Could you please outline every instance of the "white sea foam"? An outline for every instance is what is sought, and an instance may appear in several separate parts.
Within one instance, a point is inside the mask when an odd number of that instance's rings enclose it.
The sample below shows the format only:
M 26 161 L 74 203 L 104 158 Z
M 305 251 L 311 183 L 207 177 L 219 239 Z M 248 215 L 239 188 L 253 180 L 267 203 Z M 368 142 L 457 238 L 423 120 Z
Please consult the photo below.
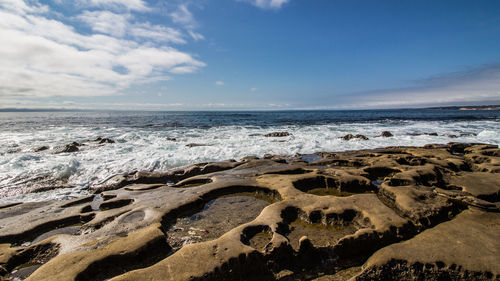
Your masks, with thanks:
M 0 139 L 0 203 L 20 201 L 38 201 L 70 198 L 87 194 L 87 187 L 97 184 L 114 174 L 131 172 L 137 170 L 162 171 L 172 168 L 201 162 L 237 159 L 250 155 L 262 156 L 267 153 L 286 155 L 314 153 L 320 151 L 339 151 L 365 149 L 389 146 L 420 146 L 430 143 L 446 143 L 452 141 L 500 144 L 500 123 L 496 121 L 474 121 L 460 122 L 438 121 L 402 121 L 393 123 L 364 123 L 298 126 L 286 126 L 262 128 L 254 126 L 223 126 L 206 129 L 196 128 L 174 128 L 163 131 L 133 128 L 59 127 L 50 128 L 35 132 L 2 132 Z M 86 143 L 78 152 L 54 154 L 52 148 L 64 145 L 73 141 Z M 38 193 L 30 193 L 34 188 L 59 184 L 72 186 Z M 356 139 L 345 141 L 338 138 L 349 133 L 367 135 L 370 139 L 366 141 Z M 291 136 L 279 138 L 266 138 L 261 135 L 275 131 L 290 131 Z M 100 145 L 91 141 L 99 136 L 114 139 L 117 143 Z M 390 138 L 377 137 L 384 130 L 391 131 L 395 136 Z M 477 136 L 467 135 L 456 138 L 448 138 L 447 134 L 461 135 L 474 132 Z M 48 145 L 51 149 L 34 153 L 35 148 Z M 440 136 L 412 135 L 412 134 L 437 132 Z M 208 146 L 186 147 L 190 143 L 204 144 Z M 177 141 L 167 140 L 174 137 Z

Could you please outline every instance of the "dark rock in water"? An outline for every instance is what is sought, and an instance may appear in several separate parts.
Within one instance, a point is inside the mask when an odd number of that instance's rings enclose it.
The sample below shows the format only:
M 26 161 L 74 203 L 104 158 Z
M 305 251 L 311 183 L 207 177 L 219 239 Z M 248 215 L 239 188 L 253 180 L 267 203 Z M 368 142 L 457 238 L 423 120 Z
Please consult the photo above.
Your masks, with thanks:
M 341 137 L 340 138 L 344 140 L 350 140 L 354 138 L 354 135 L 350 134 L 346 134 L 345 136 Z
M 174 142 L 178 140 L 175 138 L 173 138 L 167 137 L 167 140 L 170 141 L 174 141 Z
M 265 134 L 264 137 L 284 137 L 292 135 L 288 132 L 273 132 L 271 133 Z
M 102 139 L 100 142 L 99 140 L 99 144 L 109 143 L 112 144 L 110 143 L 115 143 L 115 141 L 111 139 L 107 138 Z
M 364 140 L 369 140 L 369 138 L 363 135 L 360 134 L 356 135 L 348 134 L 340 138 L 347 141 L 352 139 L 357 138 Z
M 54 153 L 56 154 L 63 153 L 68 153 L 75 152 L 79 151 L 79 148 L 81 145 L 82 144 L 75 142 L 71 143 L 66 145 L 67 146 L 57 148 Z
M 111 143 L 109 144 L 114 143 L 115 143 L 115 141 L 111 139 L 107 138 L 103 138 L 99 137 L 94 140 L 94 141 L 99 143 L 100 144 Z
M 393 134 L 389 131 L 383 131 L 381 135 L 383 137 L 393 137 Z
M 34 152 L 39 152 L 44 151 L 49 149 L 49 147 L 47 146 L 43 146 L 39 147 L 35 149 L 34 148 Z
M 477 134 L 475 133 L 462 133 L 461 132 L 460 137 L 467 136 L 477 136 Z
M 446 134 L 445 136 L 449 137 L 450 138 L 457 138 L 457 135 L 453 134 Z
M 438 134 L 434 132 L 430 133 L 424 133 L 425 135 L 432 136 L 438 136 Z
M 193 143 L 189 143 L 191 144 L 187 144 L 186 147 L 190 147 L 190 148 L 194 147 L 209 146 L 210 146 L 209 144 L 205 144 Z

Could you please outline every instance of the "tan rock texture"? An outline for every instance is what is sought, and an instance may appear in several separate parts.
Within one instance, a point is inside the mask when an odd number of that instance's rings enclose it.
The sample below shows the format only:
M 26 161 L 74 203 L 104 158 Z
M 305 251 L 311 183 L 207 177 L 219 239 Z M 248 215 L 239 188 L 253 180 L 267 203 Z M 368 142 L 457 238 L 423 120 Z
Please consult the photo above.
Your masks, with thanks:
M 424 147 L 395 147 L 334 153 L 327 152 L 317 153 L 316 157 L 296 156 L 268 156 L 263 159 L 248 157 L 241 160 L 199 164 L 162 173 L 137 172 L 133 174 L 114 176 L 100 186 L 94 187 L 95 195 L 68 201 L 13 204 L 0 206 L 0 274 L 4 280 L 14 279 L 19 272 L 24 272 L 29 280 L 337 280 L 500 280 L 500 238 L 500 203 L 500 151 L 495 145 L 451 143 L 447 145 L 428 145 Z

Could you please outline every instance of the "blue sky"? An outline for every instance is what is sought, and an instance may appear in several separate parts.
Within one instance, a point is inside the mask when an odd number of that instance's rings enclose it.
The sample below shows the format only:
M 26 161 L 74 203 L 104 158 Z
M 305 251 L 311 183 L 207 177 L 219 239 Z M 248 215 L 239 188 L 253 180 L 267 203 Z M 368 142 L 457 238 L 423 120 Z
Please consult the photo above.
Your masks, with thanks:
M 0 108 L 50 108 L 150 110 L 333 109 L 384 108 L 500 103 L 500 1 L 475 1 L 345 0 L 191 0 L 186 1 L 130 0 L 1 0 L 0 6 Z

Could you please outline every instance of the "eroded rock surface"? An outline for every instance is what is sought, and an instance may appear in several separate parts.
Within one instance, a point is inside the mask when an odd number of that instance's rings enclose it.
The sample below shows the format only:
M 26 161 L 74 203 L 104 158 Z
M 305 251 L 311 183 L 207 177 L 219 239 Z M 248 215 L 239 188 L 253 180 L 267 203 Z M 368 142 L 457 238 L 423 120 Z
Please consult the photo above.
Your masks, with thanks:
M 322 152 L 306 161 L 300 156 L 268 156 L 263 159 L 248 157 L 242 160 L 199 164 L 163 173 L 138 172 L 114 177 L 94 189 L 95 195 L 68 201 L 0 205 L 0 274 L 3 279 L 52 280 L 344 280 L 351 278 L 358 280 L 498 280 L 500 276 L 499 260 L 500 254 L 500 204 L 498 200 L 500 189 L 500 149 L 492 145 L 451 143 L 447 145 L 428 145 L 424 147 L 392 147 L 379 149 L 333 153 Z

